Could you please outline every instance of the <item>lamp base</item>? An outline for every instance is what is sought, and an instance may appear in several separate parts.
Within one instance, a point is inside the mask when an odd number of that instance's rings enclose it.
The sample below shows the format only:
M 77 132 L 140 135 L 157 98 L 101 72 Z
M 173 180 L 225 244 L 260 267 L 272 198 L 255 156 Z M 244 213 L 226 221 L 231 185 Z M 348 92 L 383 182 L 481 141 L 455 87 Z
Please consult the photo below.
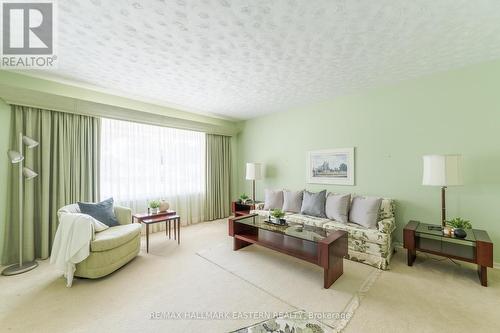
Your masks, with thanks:
M 2 275 L 6 276 L 10 276 L 20 274 L 31 270 L 37 267 L 38 263 L 35 261 L 32 261 L 28 262 L 24 262 L 21 266 L 18 264 L 14 264 L 10 266 L 9 266 L 2 271 Z

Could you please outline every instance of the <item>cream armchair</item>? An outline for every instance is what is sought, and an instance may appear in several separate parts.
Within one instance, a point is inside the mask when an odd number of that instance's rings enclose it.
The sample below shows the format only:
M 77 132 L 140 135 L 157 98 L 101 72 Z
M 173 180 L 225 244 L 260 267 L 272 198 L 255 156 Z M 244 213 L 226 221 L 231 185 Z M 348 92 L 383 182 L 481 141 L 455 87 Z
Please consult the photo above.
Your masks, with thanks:
M 74 276 L 93 279 L 102 277 L 108 275 L 129 262 L 140 252 L 140 240 L 141 224 L 132 224 L 132 214 L 129 208 L 114 205 L 114 211 L 120 226 L 111 227 L 103 231 L 95 233 L 90 245 L 90 255 L 83 261 L 77 264 Z M 77 204 L 72 204 L 59 209 L 58 214 L 63 213 L 81 213 Z

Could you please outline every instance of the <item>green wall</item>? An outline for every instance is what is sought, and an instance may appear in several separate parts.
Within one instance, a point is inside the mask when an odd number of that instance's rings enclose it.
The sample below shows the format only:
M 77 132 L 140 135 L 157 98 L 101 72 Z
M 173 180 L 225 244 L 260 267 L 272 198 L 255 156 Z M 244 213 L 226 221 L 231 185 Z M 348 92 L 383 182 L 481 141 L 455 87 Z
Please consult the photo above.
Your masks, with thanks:
M 411 219 L 434 223 L 440 222 L 440 188 L 421 186 L 422 168 L 422 155 L 430 153 L 462 153 L 464 166 L 464 187 L 449 188 L 447 193 L 448 217 L 460 216 L 470 220 L 475 228 L 486 229 L 494 242 L 495 262 L 500 262 L 500 60 L 464 68 L 381 88 L 368 90 L 360 94 L 341 97 L 326 103 L 269 115 L 246 121 L 238 138 L 238 191 L 251 193 L 251 183 L 244 179 L 245 163 L 252 161 L 265 163 L 266 179 L 257 183 L 257 199 L 263 199 L 263 188 L 276 188 L 321 190 L 387 197 L 397 199 L 397 240 L 402 240 L 402 227 Z M 305 160 L 307 151 L 313 149 L 356 147 L 355 186 L 340 186 L 307 184 L 305 180 Z
M 5 222 L 6 217 L 7 201 L 7 183 L 8 171 L 10 166 L 10 162 L 8 160 L 7 152 L 9 148 L 10 125 L 10 121 L 11 115 L 10 108 L 4 101 L 0 99 L 0 226 L 3 226 Z M 0 245 L 0 258 L 2 257 L 2 253 L 3 246 Z M 0 227 L 0 234 L 1 233 L 3 232 L 4 228 Z M 1 234 L 0 235 L 0 240 L 3 239 L 3 235 Z

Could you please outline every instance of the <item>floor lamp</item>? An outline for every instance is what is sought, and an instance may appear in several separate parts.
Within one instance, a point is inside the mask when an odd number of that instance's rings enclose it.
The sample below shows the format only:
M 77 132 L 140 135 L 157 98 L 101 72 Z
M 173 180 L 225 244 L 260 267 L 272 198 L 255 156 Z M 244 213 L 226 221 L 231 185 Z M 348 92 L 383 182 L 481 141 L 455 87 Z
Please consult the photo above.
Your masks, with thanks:
M 441 222 L 443 229 L 446 225 L 446 188 L 449 186 L 456 186 L 463 185 L 461 164 L 462 160 L 461 155 L 453 154 L 455 155 L 427 155 L 423 156 L 423 179 L 422 184 L 429 186 L 437 186 L 441 187 Z
M 27 167 L 23 167 L 24 156 L 23 153 L 23 145 L 30 149 L 37 146 L 38 142 L 29 137 L 25 136 L 21 133 L 19 133 L 19 150 L 17 151 L 12 150 L 8 151 L 9 158 L 12 164 L 17 164 L 19 172 L 19 192 L 18 190 L 19 197 L 18 201 L 19 207 L 19 263 L 11 265 L 2 271 L 2 275 L 7 275 L 5 276 L 20 274 L 32 270 L 39 265 L 36 261 L 23 262 L 23 203 L 24 199 L 23 190 L 24 187 L 23 180 L 30 180 L 36 177 L 37 173 Z
M 255 204 L 255 182 L 256 180 L 260 180 L 262 177 L 262 167 L 260 163 L 247 163 L 246 166 L 246 178 L 247 180 L 251 180 L 253 181 L 252 188 L 252 199 Z

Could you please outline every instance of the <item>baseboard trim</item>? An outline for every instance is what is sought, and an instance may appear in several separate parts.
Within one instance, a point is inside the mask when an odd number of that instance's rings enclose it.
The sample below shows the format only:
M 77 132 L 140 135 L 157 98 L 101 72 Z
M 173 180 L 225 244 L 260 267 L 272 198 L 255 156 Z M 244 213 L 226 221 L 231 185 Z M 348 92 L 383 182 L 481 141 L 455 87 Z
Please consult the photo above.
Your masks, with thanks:
M 493 266 L 494 269 L 500 269 L 500 263 L 494 263 Z

